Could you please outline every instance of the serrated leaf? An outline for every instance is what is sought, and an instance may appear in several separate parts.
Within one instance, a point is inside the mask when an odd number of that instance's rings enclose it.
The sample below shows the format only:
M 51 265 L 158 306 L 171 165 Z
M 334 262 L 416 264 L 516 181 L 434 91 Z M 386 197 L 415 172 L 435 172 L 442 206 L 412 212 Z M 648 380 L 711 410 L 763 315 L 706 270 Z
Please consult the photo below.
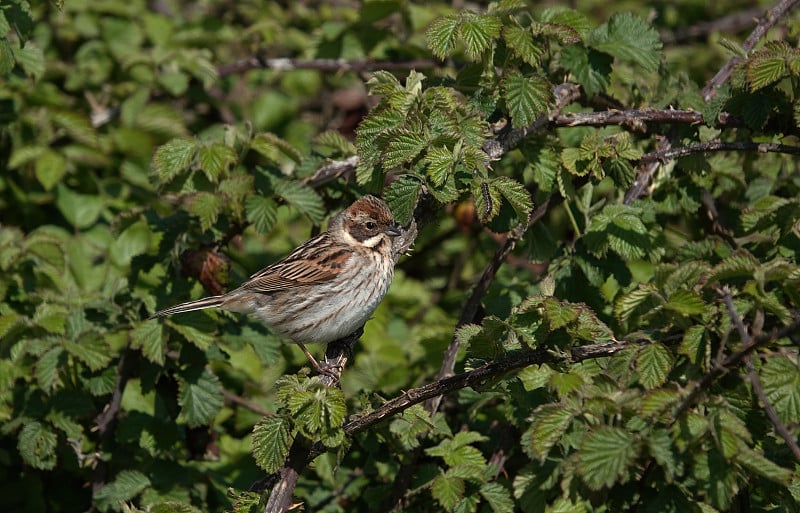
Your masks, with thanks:
M 194 427 L 210 423 L 221 409 L 223 402 L 222 386 L 218 378 L 207 368 L 200 369 L 192 368 L 178 376 L 178 402 L 181 407 L 180 418 L 187 423 L 190 427 Z
M 707 281 L 711 283 L 722 280 L 742 277 L 751 278 L 760 264 L 757 259 L 748 252 L 744 250 L 738 250 L 737 252 L 723 260 L 722 262 L 713 268 Z
M 334 447 L 342 443 L 344 439 L 341 427 L 346 414 L 346 407 L 342 391 L 337 388 L 327 388 L 320 384 L 309 389 L 294 392 L 286 398 L 286 405 L 293 416 L 298 429 L 306 436 L 319 441 L 329 447 Z
M 705 351 L 705 347 L 703 344 L 703 338 L 706 329 L 705 326 L 695 325 L 686 330 L 684 336 L 678 349 L 678 353 L 687 356 L 687 357 L 691 363 L 696 364 L 700 361 L 702 361 Z
M 402 225 L 406 225 L 411 221 L 418 197 L 422 187 L 422 183 L 414 177 L 407 175 L 403 175 L 394 180 L 384 191 L 383 197 L 393 214 L 396 221 Z
M 528 217 L 533 209 L 533 202 L 529 193 L 522 184 L 509 177 L 501 176 L 496 178 L 492 181 L 492 185 L 496 187 L 502 196 L 505 198 L 515 211 L 521 222 L 527 222 Z
M 42 355 L 39 359 L 36 365 L 35 374 L 38 383 L 42 390 L 48 393 L 58 387 L 59 370 L 64 362 L 65 358 L 63 358 L 64 352 L 63 347 L 53 347 Z
M 384 153 L 384 158 L 383 167 L 388 170 L 400 166 L 413 160 L 427 147 L 428 142 L 423 133 L 416 133 L 406 129 L 397 129 L 391 138 Z
M 534 30 L 537 34 L 541 34 L 558 39 L 561 44 L 566 45 L 576 44 L 581 42 L 582 38 L 578 30 L 567 24 L 561 23 L 538 23 L 534 25 Z
M 271 161 L 276 163 L 280 162 L 281 155 L 288 157 L 295 162 L 299 164 L 302 160 L 302 156 L 299 151 L 290 144 L 272 133 L 263 132 L 256 135 L 253 139 L 250 144 L 251 149 L 255 151 Z
M 442 59 L 446 57 L 453 51 L 456 41 L 457 32 L 460 24 L 458 16 L 453 15 L 444 17 L 437 19 L 431 24 L 426 33 L 428 47 L 437 58 Z
M 574 75 L 574 79 L 585 89 L 588 95 L 592 96 L 605 91 L 609 87 L 613 60 L 611 56 L 605 53 L 578 45 L 571 45 L 562 49 L 560 56 L 560 64 Z
M 96 490 L 93 494 L 93 499 L 99 509 L 103 511 L 118 508 L 121 502 L 129 501 L 150 486 L 151 482 L 147 476 L 141 472 L 136 470 L 122 470 L 115 478 L 115 479 Z
M 522 436 L 523 448 L 527 454 L 543 463 L 547 457 L 552 447 L 562 438 L 573 419 L 573 413 L 567 408 L 560 404 L 547 404 L 539 407 L 534 411 L 530 427 Z
M 503 93 L 513 125 L 517 127 L 523 127 L 531 125 L 536 118 L 547 111 L 551 102 L 552 93 L 550 85 L 546 79 L 537 75 L 531 76 L 526 76 L 517 71 L 512 71 L 507 74 L 502 83 Z
M 446 181 L 454 166 L 454 155 L 448 148 L 441 146 L 435 146 L 428 149 L 424 160 L 427 165 L 427 174 L 432 183 L 436 186 L 440 186 Z
M 657 343 L 653 343 L 643 347 L 638 351 L 636 359 L 636 368 L 640 383 L 647 389 L 651 389 L 661 385 L 665 382 L 673 363 L 672 357 L 668 350 L 661 344 Z
M 658 67 L 661 56 L 662 45 L 658 32 L 642 18 L 631 13 L 619 13 L 613 15 L 607 23 L 599 27 L 592 32 L 589 41 L 590 46 L 624 61 L 634 62 L 649 71 L 655 71 Z
M 210 145 L 199 148 L 197 155 L 197 161 L 198 165 L 210 182 L 216 184 L 223 172 L 227 170 L 237 162 L 237 157 L 232 148 L 220 143 L 215 143 Z
M 319 224 L 323 221 L 325 214 L 325 208 L 321 197 L 315 190 L 305 184 L 287 179 L 276 181 L 274 187 L 275 194 L 281 197 L 294 207 L 304 214 L 315 224 Z
M 673 446 L 669 432 L 664 429 L 655 429 L 647 437 L 645 441 L 648 450 L 655 460 L 662 468 L 668 483 L 672 483 L 678 472 L 676 452 Z
M 639 414 L 645 418 L 662 416 L 669 412 L 671 408 L 680 397 L 678 393 L 673 390 L 667 388 L 651 390 L 644 395 L 639 407 Z
M 46 61 L 42 50 L 31 40 L 25 42 L 24 46 L 21 48 L 12 45 L 11 50 L 16 62 L 27 75 L 37 80 L 42 77 L 46 69 L 45 65 Z
M 199 218 L 202 230 L 209 230 L 216 222 L 222 206 L 222 200 L 220 196 L 209 192 L 199 192 L 191 199 L 188 205 L 188 211 Z
M 152 167 L 161 182 L 166 183 L 188 170 L 195 159 L 198 147 L 197 143 L 194 139 L 184 138 L 178 138 L 170 141 L 159 147 L 155 152 L 152 161 Z
M 706 305 L 700 296 L 694 292 L 686 290 L 679 290 L 670 296 L 664 307 L 668 309 L 687 316 L 703 314 L 706 310 Z
M 257 465 L 268 474 L 278 471 L 284 463 L 292 441 L 291 421 L 283 416 L 266 416 L 253 428 L 252 452 Z
M 489 49 L 495 39 L 499 36 L 501 26 L 499 20 L 493 16 L 471 13 L 467 13 L 462 16 L 459 32 L 461 37 L 464 42 L 467 56 L 470 60 L 476 61 L 480 59 L 481 55 L 485 50 Z
M 269 233 L 272 229 L 277 219 L 277 205 L 273 199 L 256 195 L 248 197 L 245 203 L 245 209 L 246 219 L 253 224 L 257 232 L 264 234 Z
M 164 338 L 163 325 L 155 319 L 151 319 L 138 324 L 131 332 L 131 348 L 140 350 L 146 359 L 160 366 L 164 364 L 166 347 Z
M 452 511 L 463 497 L 465 489 L 465 485 L 463 479 L 455 477 L 451 477 L 446 474 L 435 477 L 431 484 L 431 493 L 434 499 L 448 512 Z
M 598 490 L 604 487 L 609 488 L 619 481 L 624 482 L 626 472 L 637 452 L 635 441 L 632 435 L 621 429 L 610 427 L 603 427 L 586 435 L 579 449 L 577 471 L 591 490 Z
M 762 384 L 767 397 L 784 423 L 789 424 L 800 422 L 800 371 L 796 363 L 792 362 L 787 356 L 775 356 L 766 360 L 759 373 Z
M 56 453 L 57 441 L 57 436 L 49 427 L 39 422 L 31 422 L 26 424 L 19 433 L 17 447 L 21 456 L 25 462 L 35 468 L 45 470 L 51 470 L 56 467 L 57 459 Z
M 510 513 L 514 512 L 514 502 L 508 489 L 496 482 L 490 482 L 482 485 L 480 489 L 480 493 L 489 505 L 494 513 Z
M 59 183 L 66 173 L 67 169 L 67 160 L 60 154 L 47 148 L 36 160 L 34 169 L 36 178 L 45 190 L 51 190 Z
M 508 47 L 521 59 L 532 66 L 537 66 L 540 62 L 541 58 L 544 54 L 544 49 L 535 43 L 532 32 L 529 28 L 523 27 L 516 25 L 510 25 L 503 28 L 503 36 Z
M 108 345 L 104 340 L 102 335 L 98 333 L 91 332 L 83 334 L 78 341 L 74 342 L 69 341 L 65 342 L 64 346 L 68 353 L 74 356 L 84 363 L 90 370 L 97 371 L 106 367 L 111 359 L 110 349 Z
M 781 467 L 769 459 L 755 451 L 747 449 L 741 451 L 736 458 L 737 462 L 751 472 L 785 486 L 789 483 L 793 475 L 792 471 L 786 468 Z

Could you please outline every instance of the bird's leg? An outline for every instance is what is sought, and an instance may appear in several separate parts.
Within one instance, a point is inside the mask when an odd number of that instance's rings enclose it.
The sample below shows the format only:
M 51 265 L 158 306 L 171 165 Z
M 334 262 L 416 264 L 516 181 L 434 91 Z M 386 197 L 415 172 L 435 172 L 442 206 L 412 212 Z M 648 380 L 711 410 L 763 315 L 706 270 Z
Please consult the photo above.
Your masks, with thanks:
M 297 342 L 297 344 L 303 352 L 311 364 L 318 373 L 324 375 L 339 379 L 330 369 L 325 368 L 318 363 L 311 353 L 310 353 L 303 343 Z

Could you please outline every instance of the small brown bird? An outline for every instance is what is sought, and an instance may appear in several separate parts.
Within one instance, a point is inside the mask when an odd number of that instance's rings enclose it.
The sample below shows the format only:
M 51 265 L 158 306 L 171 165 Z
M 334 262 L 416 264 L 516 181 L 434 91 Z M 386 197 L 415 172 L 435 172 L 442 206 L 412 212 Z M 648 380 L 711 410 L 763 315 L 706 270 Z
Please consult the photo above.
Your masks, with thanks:
M 326 231 L 302 244 L 283 259 L 255 273 L 239 287 L 225 294 L 184 303 L 161 310 L 152 315 L 150 319 L 179 313 L 215 307 L 234 312 L 253 314 L 275 333 L 299 345 L 316 369 L 324 373 L 303 343 L 329 343 L 351 334 L 369 319 L 385 295 L 392 281 L 395 262 L 391 240 L 402 233 L 386 203 L 377 197 L 368 195 L 361 198 L 331 220 Z

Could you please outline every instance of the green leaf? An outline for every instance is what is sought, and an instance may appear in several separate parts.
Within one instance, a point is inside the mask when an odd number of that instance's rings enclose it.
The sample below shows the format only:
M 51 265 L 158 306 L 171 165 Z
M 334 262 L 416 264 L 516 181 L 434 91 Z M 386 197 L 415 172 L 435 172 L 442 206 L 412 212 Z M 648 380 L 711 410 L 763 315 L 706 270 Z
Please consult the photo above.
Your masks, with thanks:
M 195 158 L 198 148 L 197 142 L 193 139 L 185 138 L 174 139 L 159 147 L 154 154 L 152 161 L 152 168 L 156 173 L 161 183 L 167 183 L 179 175 L 189 170 Z
M 500 193 L 509 203 L 515 211 L 521 222 L 527 222 L 528 217 L 533 209 L 533 204 L 530 194 L 523 185 L 510 177 L 501 176 L 496 178 L 492 181 L 492 185 L 498 189 Z
M 152 234 L 149 226 L 143 219 L 132 224 L 126 228 L 114 239 L 109 248 L 109 256 L 111 261 L 118 266 L 124 268 L 128 267 L 134 257 L 144 254 L 149 247 Z
M 103 210 L 104 206 L 102 199 L 98 196 L 81 194 L 73 191 L 61 183 L 59 183 L 57 188 L 56 199 L 56 205 L 67 220 L 71 224 L 76 228 L 83 229 L 90 227 L 96 222 Z
M 539 407 L 534 411 L 530 427 L 522 436 L 523 448 L 527 454 L 543 463 L 547 457 L 551 449 L 563 436 L 570 425 L 574 416 L 572 412 L 561 404 L 547 404 Z
M 25 462 L 34 468 L 45 470 L 51 470 L 55 468 L 57 461 L 56 453 L 57 441 L 57 437 L 51 428 L 39 422 L 30 422 L 25 425 L 19 434 L 17 447 L 21 456 Z
M 180 419 L 187 423 L 190 427 L 194 427 L 210 423 L 221 409 L 223 402 L 222 386 L 218 378 L 207 368 L 200 369 L 191 367 L 178 377 L 178 402 L 181 407 Z
M 589 39 L 589 45 L 618 59 L 635 63 L 650 71 L 657 70 L 661 55 L 662 46 L 658 32 L 642 18 L 631 13 L 619 13 L 613 15 L 609 22 L 599 27 L 593 31 Z
M 253 224 L 257 232 L 264 234 L 269 233 L 272 229 L 277 219 L 277 206 L 275 202 L 272 198 L 256 195 L 247 198 L 245 205 L 246 219 Z
M 495 513 L 512 513 L 515 511 L 514 506 L 514 502 L 508 489 L 496 482 L 490 482 L 482 485 L 480 489 L 480 493 Z
M 767 397 L 784 423 L 791 424 L 800 422 L 800 371 L 797 364 L 793 362 L 786 356 L 775 356 L 768 358 L 760 370 L 760 378 Z
M 463 479 L 448 476 L 447 473 L 436 477 L 431 484 L 431 493 L 436 501 L 448 512 L 452 511 L 458 503 L 464 496 L 465 486 Z
M 308 388 L 287 394 L 286 405 L 294 417 L 297 426 L 301 433 L 311 439 L 318 440 L 328 447 L 335 447 L 343 442 L 344 436 L 341 427 L 346 414 L 346 407 L 343 394 L 340 389 L 324 387 L 317 379 L 313 381 L 309 380 Z
M 164 364 L 165 360 L 166 344 L 164 338 L 163 326 L 157 319 L 151 319 L 138 324 L 131 332 L 131 347 L 134 349 L 139 349 L 147 360 L 160 366 Z
M 222 206 L 222 200 L 220 196 L 216 194 L 207 192 L 199 192 L 193 197 L 188 206 L 188 211 L 199 218 L 202 230 L 209 230 L 216 222 Z
M 700 296 L 694 292 L 686 290 L 679 290 L 670 296 L 664 307 L 668 309 L 687 316 L 703 314 L 706 310 L 706 305 Z
M 93 493 L 93 498 L 96 505 L 101 511 L 106 511 L 110 509 L 117 509 L 120 503 L 131 500 L 151 485 L 149 478 L 144 474 L 137 470 L 122 470 L 113 481 L 104 485 Z
M 791 470 L 781 467 L 769 459 L 755 451 L 747 449 L 742 451 L 737 455 L 736 460 L 746 469 L 756 475 L 764 477 L 784 486 L 788 485 L 791 479 L 793 474 Z
M 605 53 L 577 45 L 572 45 L 563 48 L 560 54 L 560 64 L 574 75 L 574 79 L 586 90 L 587 95 L 592 96 L 605 91 L 609 87 L 613 58 Z
M 198 165 L 210 182 L 217 183 L 223 172 L 227 170 L 237 162 L 237 157 L 232 148 L 220 143 L 215 143 L 210 145 L 201 147 L 197 153 L 197 161 Z
M 578 453 L 578 472 L 591 490 L 598 490 L 605 486 L 609 488 L 617 481 L 624 482 L 627 471 L 637 452 L 636 444 L 632 435 L 622 429 L 610 427 L 602 427 L 585 436 Z
M 551 102 L 551 87 L 547 80 L 537 75 L 531 76 L 526 76 L 517 71 L 512 71 L 507 74 L 502 83 L 504 96 L 514 127 L 525 127 L 531 125 L 539 115 L 546 113 Z
M 665 382 L 673 363 L 671 353 L 661 344 L 657 343 L 653 343 L 643 347 L 637 352 L 636 363 L 636 367 L 639 377 L 639 382 L 647 389 L 651 389 L 661 385 Z
M 291 421 L 283 416 L 266 416 L 253 428 L 252 452 L 257 465 L 268 474 L 278 471 L 284 463 L 289 450 L 292 439 L 291 428 Z
M 35 176 L 45 190 L 51 190 L 59 183 L 66 173 L 67 169 L 67 160 L 60 154 L 47 148 L 36 160 L 35 169 Z
M 98 333 L 90 332 L 84 334 L 75 342 L 67 341 L 64 346 L 68 353 L 74 356 L 84 363 L 90 369 L 94 371 L 100 370 L 106 367 L 111 360 L 111 356 L 108 345 L 104 340 L 102 335 Z
M 38 384 L 43 390 L 48 393 L 55 389 L 59 384 L 58 380 L 59 376 L 59 370 L 63 365 L 66 359 L 64 356 L 64 351 L 62 347 L 53 347 L 42 355 L 38 361 L 36 366 L 35 373 Z
M 453 51 L 456 41 L 457 32 L 460 25 L 460 21 L 458 16 L 453 15 L 442 17 L 435 20 L 430 26 L 426 33 L 428 46 L 436 58 L 443 59 Z
M 384 192 L 383 197 L 393 214 L 396 221 L 402 225 L 406 225 L 411 221 L 418 197 L 422 187 L 422 183 L 414 177 L 409 175 L 402 175 L 391 182 Z
M 438 187 L 445 183 L 453 169 L 455 163 L 453 154 L 448 148 L 441 146 L 435 146 L 428 149 L 424 159 L 427 165 L 427 174 L 433 184 Z
M 275 194 L 281 197 L 292 206 L 296 208 L 310 219 L 314 224 L 319 224 L 323 221 L 325 214 L 325 208 L 321 197 L 316 191 L 307 185 L 296 181 L 292 181 L 288 180 L 279 180 L 275 182 L 274 187 Z
M 705 326 L 695 325 L 687 329 L 677 352 L 686 356 L 693 365 L 703 360 L 705 347 L 703 343 L 703 338 L 706 330 Z
M 521 59 L 532 66 L 538 66 L 544 53 L 544 49 L 535 43 L 532 32 L 529 28 L 521 27 L 517 25 L 510 25 L 503 28 L 503 36 L 509 48 Z
M 415 159 L 427 146 L 428 142 L 424 134 L 415 132 L 405 129 L 398 129 L 389 142 L 384 154 L 384 160 L 383 165 L 384 169 L 390 169 L 398 167 Z
M 251 142 L 251 148 L 274 163 L 279 163 L 281 155 L 286 156 L 298 164 L 302 161 L 302 156 L 299 151 L 287 142 L 271 133 L 264 132 L 256 135 Z
M 481 55 L 485 50 L 489 49 L 495 39 L 499 36 L 501 26 L 499 21 L 494 16 L 471 13 L 466 13 L 462 15 L 460 30 L 460 35 L 464 42 L 467 56 L 470 60 L 476 61 L 480 59 Z
M 10 46 L 16 62 L 27 75 L 37 80 L 42 77 L 46 68 L 44 55 L 41 49 L 37 47 L 33 41 L 30 40 L 25 42 L 23 47 L 19 48 L 14 45 Z

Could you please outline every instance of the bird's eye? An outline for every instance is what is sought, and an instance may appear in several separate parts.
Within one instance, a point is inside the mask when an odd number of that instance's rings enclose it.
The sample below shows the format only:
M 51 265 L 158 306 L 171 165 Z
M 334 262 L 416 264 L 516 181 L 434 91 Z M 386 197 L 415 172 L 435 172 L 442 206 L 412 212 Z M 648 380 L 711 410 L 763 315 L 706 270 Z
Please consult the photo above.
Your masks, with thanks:
M 368 221 L 366 224 L 366 227 L 371 230 L 375 229 L 377 225 L 376 224 L 376 223 L 372 221 Z

